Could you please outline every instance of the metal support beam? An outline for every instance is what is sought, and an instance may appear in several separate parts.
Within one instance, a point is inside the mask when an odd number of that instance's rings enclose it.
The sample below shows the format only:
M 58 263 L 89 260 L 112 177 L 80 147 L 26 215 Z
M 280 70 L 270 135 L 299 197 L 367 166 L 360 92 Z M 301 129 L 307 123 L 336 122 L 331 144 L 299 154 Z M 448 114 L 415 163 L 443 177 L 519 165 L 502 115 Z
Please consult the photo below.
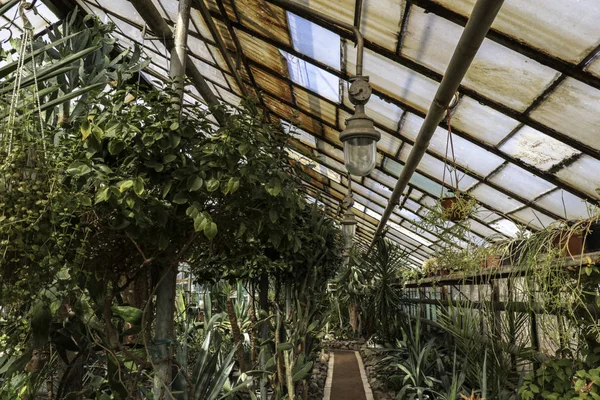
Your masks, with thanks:
M 212 18 L 210 13 L 203 0 L 193 0 L 194 7 L 198 8 L 212 35 L 218 47 L 222 54 L 224 59 L 240 90 L 244 97 L 247 96 L 247 92 L 237 69 L 230 56 L 229 52 L 223 39 Z M 222 17 L 228 21 L 226 13 Z M 220 2 L 216 2 L 222 7 L 223 7 Z
M 490 27 L 503 4 L 503 0 L 478 0 L 474 7 L 470 18 L 463 32 L 443 78 L 421 128 L 414 145 L 401 173 L 378 227 L 375 236 L 380 235 L 409 181 L 426 151 L 430 141 L 450 102 L 459 87 L 462 80 L 472 62 Z
M 165 38 L 165 47 L 171 51 L 174 45 L 172 30 L 163 18 L 158 10 L 154 5 L 151 0 L 130 0 L 133 6 L 156 36 Z M 185 71 L 202 97 L 210 107 L 218 107 L 220 104 L 217 98 L 211 90 L 201 73 L 193 63 L 189 55 L 186 54 Z M 225 115 L 219 108 L 215 108 L 213 112 L 216 119 L 222 126 L 225 122 Z

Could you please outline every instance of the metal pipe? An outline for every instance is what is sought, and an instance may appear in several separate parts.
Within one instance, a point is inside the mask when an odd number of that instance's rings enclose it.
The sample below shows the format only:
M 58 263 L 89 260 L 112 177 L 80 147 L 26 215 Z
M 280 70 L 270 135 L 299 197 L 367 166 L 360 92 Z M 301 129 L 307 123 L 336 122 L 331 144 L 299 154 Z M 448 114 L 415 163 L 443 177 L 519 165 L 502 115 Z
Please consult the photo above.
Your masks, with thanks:
M 180 107 L 183 100 L 183 94 L 186 62 L 187 56 L 187 40 L 189 27 L 191 4 L 191 0 L 179 0 L 179 10 L 174 33 L 174 44 L 171 50 L 171 62 L 169 74 L 170 78 L 173 79 L 175 92 L 177 97 L 177 101 Z
M 324 21 L 350 31 L 354 33 L 356 40 L 357 53 L 356 74 L 358 76 L 362 75 L 363 69 L 363 63 L 364 41 L 363 37 L 359 30 L 356 26 L 337 20 L 325 14 L 319 12 L 306 6 L 302 5 L 290 0 L 266 0 L 269 2 L 280 7 L 299 15 L 304 14 L 311 14 Z
M 155 5 L 149 0 L 131 0 L 131 3 L 143 19 L 148 26 L 154 33 L 158 37 L 163 37 L 165 47 L 171 51 L 174 45 L 172 30 L 162 17 Z M 218 108 L 220 105 L 219 101 L 210 88 L 201 73 L 193 63 L 189 55 L 186 54 L 185 71 L 202 97 L 210 107 L 214 109 L 213 113 L 217 121 L 222 125 L 225 123 L 225 114 Z
M 500 9 L 504 0 L 478 0 L 467 23 L 444 75 L 407 160 L 401 173 L 377 228 L 371 247 L 373 247 L 376 239 L 381 233 L 424 154 L 437 127 L 442 120 L 446 110 L 484 39 L 489 29 Z

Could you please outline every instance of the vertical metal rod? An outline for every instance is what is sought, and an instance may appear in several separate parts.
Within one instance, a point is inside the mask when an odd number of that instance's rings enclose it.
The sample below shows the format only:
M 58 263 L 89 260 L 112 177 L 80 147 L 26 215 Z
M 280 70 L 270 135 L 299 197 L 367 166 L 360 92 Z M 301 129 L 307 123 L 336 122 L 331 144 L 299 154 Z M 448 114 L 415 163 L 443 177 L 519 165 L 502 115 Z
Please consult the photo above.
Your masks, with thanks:
M 157 37 L 164 37 L 165 41 L 164 46 L 171 51 L 174 45 L 173 36 L 173 32 L 156 7 L 151 0 L 130 0 L 131 3 L 147 25 Z M 208 85 L 206 81 L 198 69 L 193 63 L 189 55 L 186 55 L 186 60 L 185 69 L 187 74 L 202 97 L 210 107 L 215 108 L 213 112 L 216 119 L 221 125 L 225 124 L 226 117 L 222 110 L 218 108 L 220 103 L 217 98 Z
M 174 321 L 175 311 L 176 286 L 178 267 L 177 263 L 167 261 L 161 263 L 160 272 L 161 280 L 156 289 L 156 316 L 155 339 L 159 343 L 158 348 L 162 361 L 155 366 L 153 394 L 156 399 L 166 398 L 166 392 L 170 390 L 173 356 L 173 347 L 171 343 L 175 341 Z M 190 16 L 191 0 L 180 0 L 178 14 L 175 31 L 173 48 L 171 50 L 171 65 L 169 74 L 173 81 L 175 94 L 172 99 L 178 110 L 180 119 L 183 97 L 187 51 L 187 41 Z M 183 398 L 187 398 L 187 387 L 183 381 L 184 391 Z M 178 382 L 183 380 L 178 376 Z M 182 367 L 186 369 L 186 364 Z M 188 373 L 184 369 L 183 373 Z
M 179 0 L 179 10 L 176 23 L 174 35 L 174 45 L 171 51 L 171 62 L 169 74 L 171 79 L 173 79 L 174 87 L 177 98 L 177 102 L 180 108 L 183 100 L 183 95 L 185 76 L 185 70 L 187 54 L 187 43 L 191 5 L 191 0 Z
M 392 213 L 424 154 L 437 127 L 442 120 L 445 112 L 475 56 L 500 9 L 504 0 L 478 0 L 463 32 L 434 98 L 409 156 L 399 177 L 388 204 L 383 214 L 371 244 L 372 248 L 377 236 L 379 236 Z

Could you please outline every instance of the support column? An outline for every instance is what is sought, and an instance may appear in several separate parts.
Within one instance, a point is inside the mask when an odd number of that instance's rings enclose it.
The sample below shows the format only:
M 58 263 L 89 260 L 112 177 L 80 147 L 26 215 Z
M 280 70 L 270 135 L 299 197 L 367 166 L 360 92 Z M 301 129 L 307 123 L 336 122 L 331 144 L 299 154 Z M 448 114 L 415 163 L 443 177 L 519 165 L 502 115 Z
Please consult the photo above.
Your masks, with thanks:
M 173 258 L 167 257 L 161 265 L 160 274 L 160 280 L 156 292 L 156 316 L 155 339 L 160 360 L 155 364 L 153 394 L 155 399 L 165 399 L 171 387 L 173 359 L 173 344 L 175 340 L 174 324 L 176 283 L 178 264 L 173 250 Z M 169 76 L 173 79 L 175 94 L 172 100 L 176 103 L 180 118 L 185 73 L 187 37 L 190 16 L 191 0 L 180 0 L 174 39 L 174 44 L 171 54 L 171 67 Z M 177 397 L 187 400 L 187 385 L 185 381 L 182 395 Z

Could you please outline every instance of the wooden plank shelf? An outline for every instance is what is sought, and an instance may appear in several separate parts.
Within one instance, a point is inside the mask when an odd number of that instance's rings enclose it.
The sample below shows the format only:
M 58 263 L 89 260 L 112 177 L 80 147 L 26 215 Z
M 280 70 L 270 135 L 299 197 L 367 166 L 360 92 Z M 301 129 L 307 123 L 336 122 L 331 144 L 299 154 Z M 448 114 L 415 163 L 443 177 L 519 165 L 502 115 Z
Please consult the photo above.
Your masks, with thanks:
M 438 276 L 423 278 L 417 281 L 410 281 L 405 284 L 405 288 L 429 287 L 434 286 L 453 285 L 489 283 L 493 279 L 501 279 L 511 277 L 517 277 L 526 275 L 529 270 L 528 268 L 520 268 L 508 265 L 497 268 L 491 268 L 483 269 L 474 273 L 456 273 L 443 276 Z M 589 265 L 600 264 L 600 252 L 593 252 L 576 256 L 564 258 L 563 268 L 577 268 Z

